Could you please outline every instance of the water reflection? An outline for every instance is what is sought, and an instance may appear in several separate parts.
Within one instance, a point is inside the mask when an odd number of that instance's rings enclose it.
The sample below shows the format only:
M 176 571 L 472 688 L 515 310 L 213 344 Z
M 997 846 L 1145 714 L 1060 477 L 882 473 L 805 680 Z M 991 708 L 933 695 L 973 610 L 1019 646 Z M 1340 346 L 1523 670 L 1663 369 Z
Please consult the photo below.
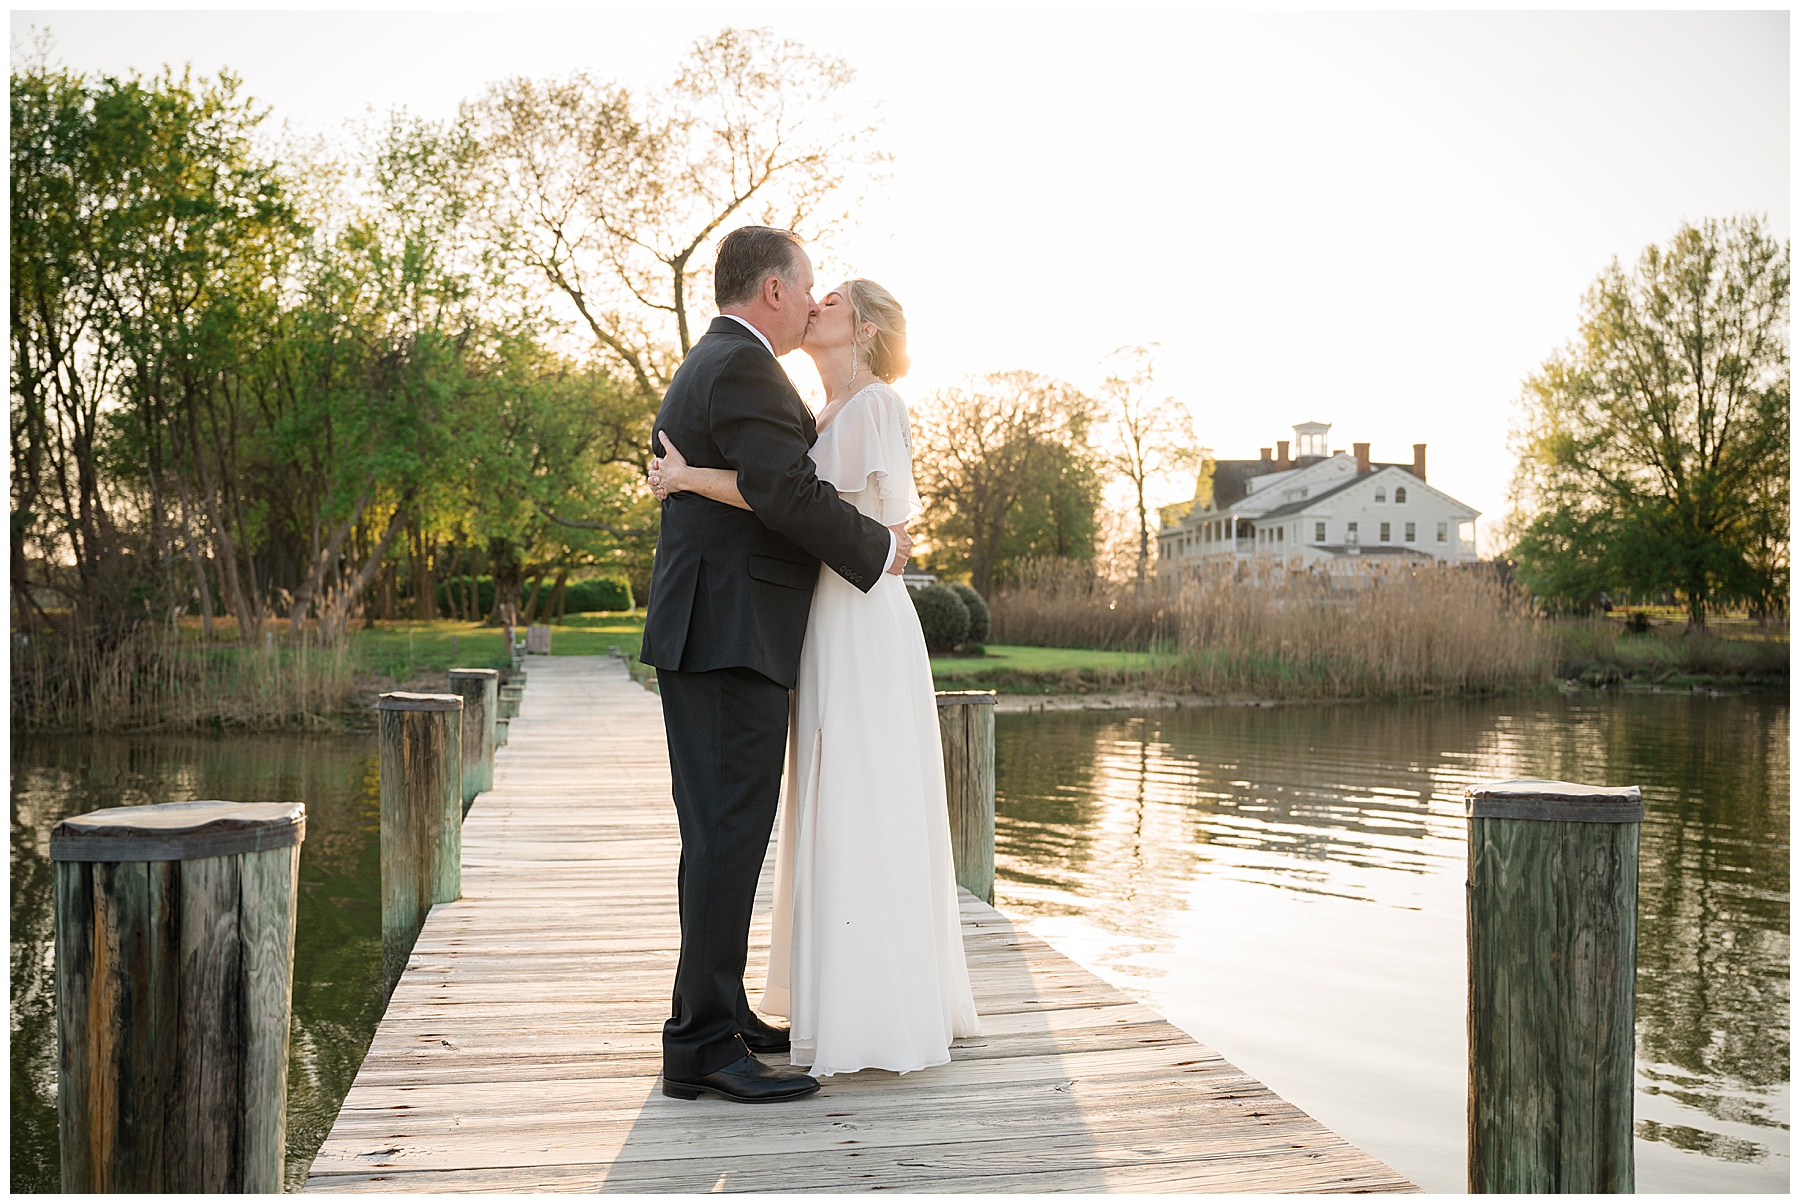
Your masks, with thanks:
M 1341 1089 L 1324 1068 L 1354 1064 L 1367 1073 L 1422 1061 L 1389 1113 L 1396 1132 L 1359 1141 L 1429 1188 L 1461 1190 L 1463 1089 L 1461 912 L 1465 849 L 1461 791 L 1472 781 L 1521 775 L 1644 786 L 1639 955 L 1639 1189 L 1779 1190 L 1786 1187 L 1788 1055 L 1788 708 L 1781 698 L 1630 694 L 1481 702 L 1001 716 L 997 729 L 999 902 L 1100 971 L 1196 1025 L 1200 1038 L 1268 1057 L 1272 1087 L 1285 1075 L 1312 1095 L 1295 1101 L 1331 1123 L 1333 1110 L 1356 1115 L 1341 1127 L 1380 1132 L 1368 1109 L 1325 1097 Z M 1424 1016 L 1428 1034 L 1384 1019 L 1404 1013 Z M 1307 1048 L 1331 1024 L 1333 1048 Z
M 295 1188 L 327 1133 L 371 1039 L 380 1016 L 379 809 L 378 758 L 368 737 L 254 737 L 208 738 L 146 736 L 15 738 L 12 747 L 12 1190 L 59 1191 L 55 1089 L 55 1034 L 49 832 L 58 819 L 99 807 L 211 798 L 251 801 L 304 801 L 309 809 L 301 857 L 289 1078 L 288 1185 Z

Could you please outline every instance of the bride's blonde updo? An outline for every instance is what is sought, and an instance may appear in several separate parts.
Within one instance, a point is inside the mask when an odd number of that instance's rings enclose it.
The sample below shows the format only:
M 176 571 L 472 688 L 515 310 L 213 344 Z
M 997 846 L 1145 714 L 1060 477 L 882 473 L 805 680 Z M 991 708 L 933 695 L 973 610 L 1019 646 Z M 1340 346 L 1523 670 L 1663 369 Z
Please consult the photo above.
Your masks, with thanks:
M 870 369 L 881 380 L 891 383 L 907 373 L 910 363 L 906 347 L 906 324 L 904 311 L 891 292 L 871 280 L 856 278 L 846 283 L 854 321 L 854 331 L 860 358 L 864 358 Z M 875 327 L 874 336 L 864 343 L 860 336 L 865 322 Z

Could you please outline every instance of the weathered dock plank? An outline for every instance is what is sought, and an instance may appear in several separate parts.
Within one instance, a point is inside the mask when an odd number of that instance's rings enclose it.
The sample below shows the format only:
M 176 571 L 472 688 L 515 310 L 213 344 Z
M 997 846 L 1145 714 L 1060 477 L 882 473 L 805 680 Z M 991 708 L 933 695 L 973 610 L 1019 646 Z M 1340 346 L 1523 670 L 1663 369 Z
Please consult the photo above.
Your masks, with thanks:
M 1218 1055 L 965 892 L 961 900 L 965 943 L 986 1036 L 957 1043 L 952 1064 L 899 1076 L 873 1071 L 832 1078 L 814 1098 L 768 1107 L 667 1099 L 659 1092 L 660 1036 L 679 938 L 673 885 L 678 851 L 659 704 L 609 658 L 534 659 L 528 698 L 496 760 L 494 790 L 479 797 L 463 826 L 463 899 L 432 909 L 357 1078 L 304 1186 L 307 1191 L 934 1191 L 1404 1192 L 1417 1189 Z M 758 980 L 767 945 L 767 874 L 752 943 L 751 980 Z

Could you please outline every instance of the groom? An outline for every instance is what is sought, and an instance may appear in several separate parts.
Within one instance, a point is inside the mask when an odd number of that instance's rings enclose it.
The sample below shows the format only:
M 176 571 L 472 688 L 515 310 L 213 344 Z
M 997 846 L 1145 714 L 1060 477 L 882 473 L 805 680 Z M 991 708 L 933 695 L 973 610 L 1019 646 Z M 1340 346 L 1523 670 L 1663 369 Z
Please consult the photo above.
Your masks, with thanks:
M 809 1096 L 820 1084 L 795 1068 L 770 1066 L 756 1055 L 788 1050 L 788 1034 L 757 1019 L 742 986 L 754 892 L 772 831 L 786 749 L 789 703 L 821 561 L 866 593 L 884 572 L 900 573 L 912 547 L 902 527 L 886 528 L 861 514 L 818 479 L 808 453 L 817 436 L 814 420 L 775 358 L 799 347 L 815 312 L 812 266 L 795 234 L 763 227 L 743 227 L 722 239 L 715 264 L 715 300 L 721 314 L 694 345 L 671 381 L 654 426 L 697 467 L 734 468 L 748 512 L 684 491 L 664 500 L 640 660 L 657 668 L 682 845 L 678 885 L 682 939 L 670 1017 L 663 1029 L 663 1092 L 685 1100 L 708 1094 L 749 1103 Z

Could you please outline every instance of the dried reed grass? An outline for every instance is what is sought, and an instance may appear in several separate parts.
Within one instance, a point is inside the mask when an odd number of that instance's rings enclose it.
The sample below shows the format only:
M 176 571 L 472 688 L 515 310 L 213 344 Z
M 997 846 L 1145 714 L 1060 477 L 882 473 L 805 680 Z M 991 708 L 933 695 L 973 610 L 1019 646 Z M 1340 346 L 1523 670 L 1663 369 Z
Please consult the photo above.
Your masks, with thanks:
M 259 647 L 200 642 L 159 626 L 144 625 L 111 642 L 42 634 L 12 648 L 11 707 L 14 726 L 28 730 L 118 731 L 226 727 L 249 729 L 328 726 L 352 704 L 355 694 L 353 660 L 347 638 L 323 643 L 303 632 L 297 644 L 281 644 L 271 639 Z
M 1077 565 L 1035 564 L 992 603 L 995 643 L 1150 651 L 1160 653 L 1128 683 L 1151 689 L 1279 698 L 1347 698 L 1500 691 L 1547 684 L 1552 678 L 1554 647 L 1543 623 L 1516 592 L 1486 573 L 1453 566 L 1392 562 L 1359 566 L 1356 573 L 1314 573 L 1279 563 L 1248 564 L 1238 571 L 1194 572 L 1137 586 L 1106 581 Z

